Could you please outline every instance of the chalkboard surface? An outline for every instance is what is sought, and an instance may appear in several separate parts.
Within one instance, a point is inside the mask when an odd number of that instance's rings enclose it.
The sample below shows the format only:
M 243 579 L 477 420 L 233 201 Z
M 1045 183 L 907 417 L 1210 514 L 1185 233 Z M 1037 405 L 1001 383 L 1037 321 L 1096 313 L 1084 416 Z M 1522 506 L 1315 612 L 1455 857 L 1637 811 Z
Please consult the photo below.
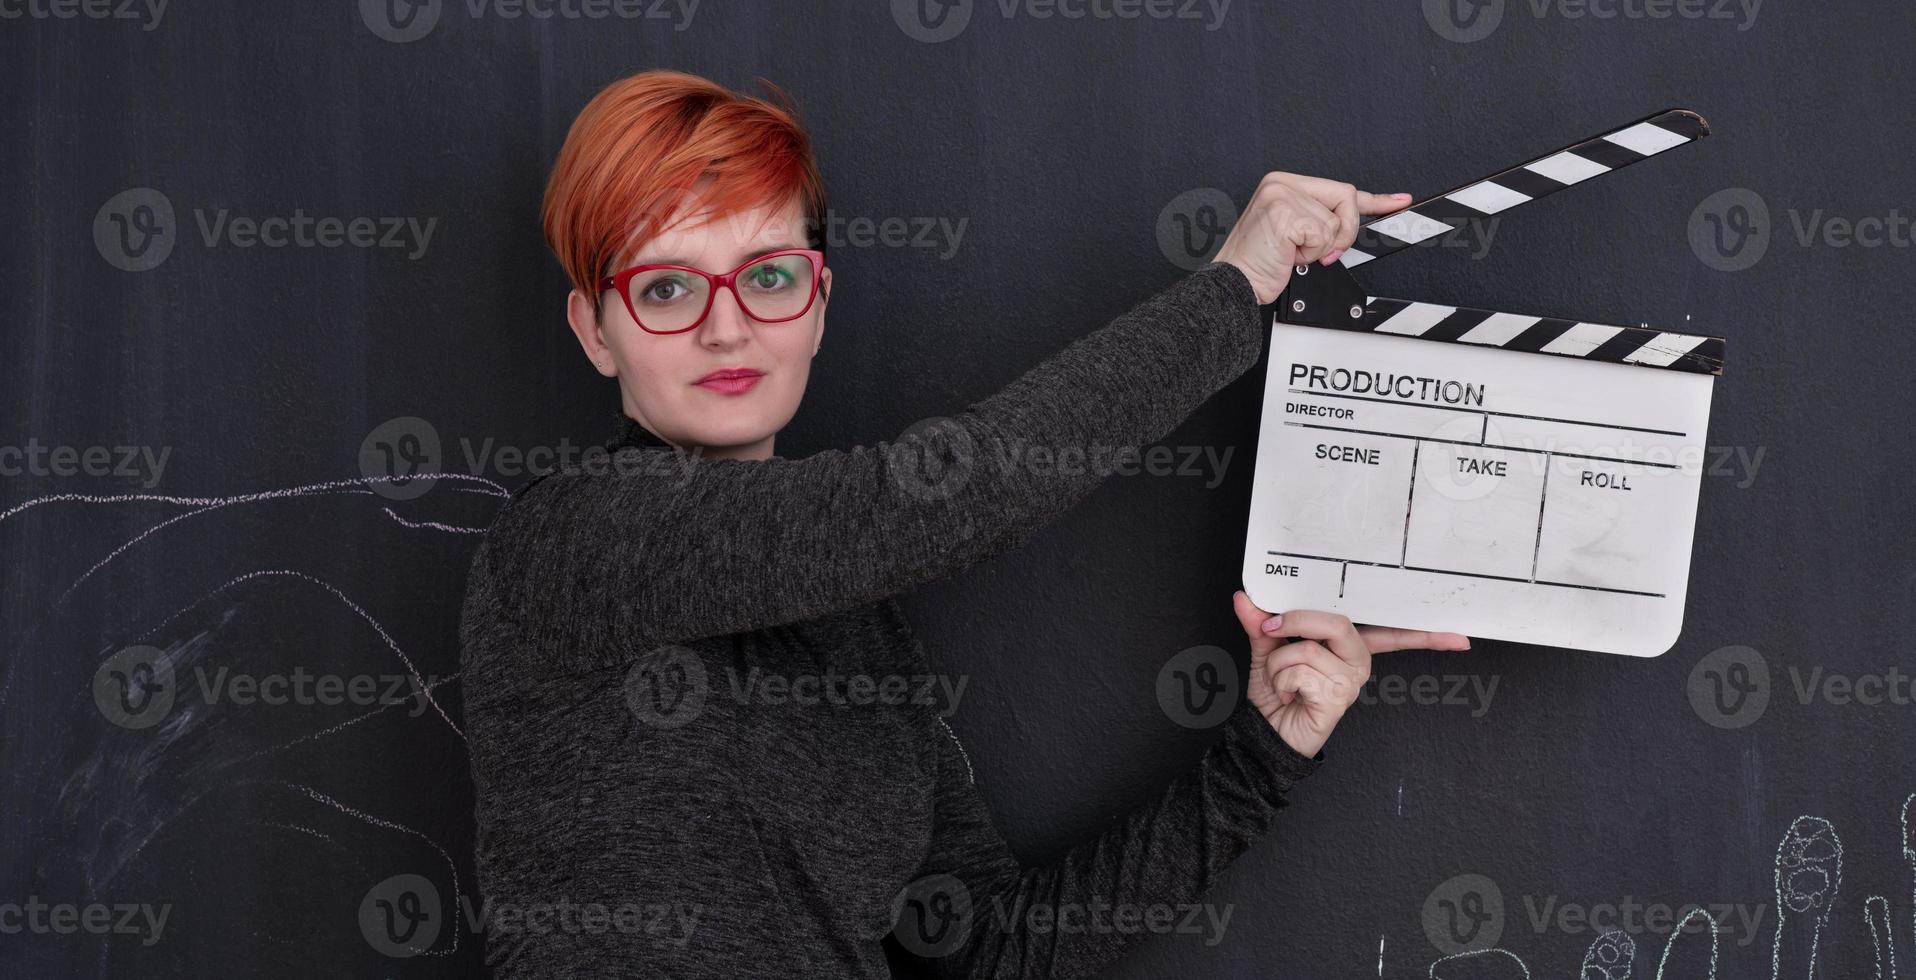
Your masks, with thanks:
M 1262 174 L 1281 169 L 1426 195 L 1670 105 L 1707 115 L 1711 139 L 1430 243 L 1360 275 L 1376 294 L 1723 335 L 1730 354 L 1714 398 L 1685 630 L 1670 654 L 1647 661 L 1481 641 L 1471 653 L 1390 655 L 1282 819 L 1199 907 L 1162 917 L 1110 976 L 1311 977 L 1566 975 L 1724 977 L 1871 977 L 1893 942 L 1905 977 L 1916 959 L 1907 799 L 1916 790 L 1911 461 L 1916 284 L 1910 246 L 1913 8 L 1893 2 L 1454 0 L 1381 4 L 983 0 L 976 2 L 519 4 L 496 0 L 0 4 L 5 243 L 0 245 L 0 568 L 0 975 L 467 976 L 482 971 L 455 628 L 468 558 L 505 492 L 609 434 L 616 392 L 590 369 L 563 323 L 564 279 L 537 232 L 538 195 L 567 125 L 600 86 L 643 67 L 679 67 L 752 92 L 760 75 L 792 92 L 815 136 L 830 195 L 834 304 L 805 407 L 778 443 L 783 456 L 888 439 L 922 418 L 955 413 L 1205 260 Z M 1000 828 L 1024 860 L 1049 862 L 1194 763 L 1237 694 L 1245 643 L 1232 617 L 1260 410 L 1261 363 L 1163 441 L 1157 465 L 1116 477 L 1021 549 L 902 600 L 941 672 L 966 684 L 952 716 Z M 1209 704 L 1179 699 L 1204 661 L 1227 662 Z M 432 938 L 426 955 L 395 956 L 399 934 Z

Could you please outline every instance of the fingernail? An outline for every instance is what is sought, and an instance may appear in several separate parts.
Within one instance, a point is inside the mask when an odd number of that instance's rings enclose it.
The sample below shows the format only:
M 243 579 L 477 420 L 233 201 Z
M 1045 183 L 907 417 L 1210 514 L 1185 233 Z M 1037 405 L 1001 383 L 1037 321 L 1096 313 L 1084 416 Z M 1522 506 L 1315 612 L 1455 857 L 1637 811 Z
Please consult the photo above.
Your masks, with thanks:
M 1407 192 L 1394 192 L 1391 196 L 1395 198 L 1410 199 L 1413 195 Z
M 1326 255 L 1320 260 L 1322 264 L 1328 267 L 1334 264 L 1339 257 L 1343 254 L 1343 250 L 1336 250 Z
M 1275 633 L 1282 625 L 1283 618 L 1282 614 L 1272 616 L 1263 623 L 1261 628 L 1266 633 Z

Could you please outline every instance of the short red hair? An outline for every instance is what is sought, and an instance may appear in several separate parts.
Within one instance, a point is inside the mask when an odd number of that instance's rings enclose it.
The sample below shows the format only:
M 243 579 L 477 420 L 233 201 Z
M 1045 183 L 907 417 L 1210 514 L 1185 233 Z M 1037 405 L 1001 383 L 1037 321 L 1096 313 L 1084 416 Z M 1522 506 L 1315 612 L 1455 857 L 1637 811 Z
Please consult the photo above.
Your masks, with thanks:
M 713 220 L 759 207 L 782 208 L 795 192 L 800 196 L 813 246 L 822 249 L 823 183 L 806 133 L 789 96 L 768 80 L 759 79 L 785 106 L 745 96 L 698 76 L 672 70 L 648 70 L 620 79 L 598 93 L 575 118 L 554 164 L 541 207 L 544 236 L 574 286 L 599 309 L 598 279 L 615 271 L 608 265 L 668 228 L 662 224 L 701 178 L 713 178 L 701 201 Z

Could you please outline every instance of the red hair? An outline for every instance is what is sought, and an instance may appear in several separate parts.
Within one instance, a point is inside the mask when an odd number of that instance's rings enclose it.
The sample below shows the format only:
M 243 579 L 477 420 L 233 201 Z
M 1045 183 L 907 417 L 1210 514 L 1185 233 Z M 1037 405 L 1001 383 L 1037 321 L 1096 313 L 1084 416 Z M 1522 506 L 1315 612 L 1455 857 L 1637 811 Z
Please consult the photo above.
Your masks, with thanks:
M 700 199 L 710 221 L 758 207 L 781 208 L 798 193 L 814 248 L 822 248 L 821 222 L 825 211 L 823 181 L 790 97 L 770 81 L 759 79 L 785 107 L 740 94 L 699 76 L 668 70 L 648 70 L 617 80 L 592 98 L 573 122 L 551 172 L 542 203 L 542 222 L 546 240 L 574 286 L 599 309 L 598 279 L 615 271 L 608 265 L 669 228 L 663 225 L 703 177 L 713 180 Z

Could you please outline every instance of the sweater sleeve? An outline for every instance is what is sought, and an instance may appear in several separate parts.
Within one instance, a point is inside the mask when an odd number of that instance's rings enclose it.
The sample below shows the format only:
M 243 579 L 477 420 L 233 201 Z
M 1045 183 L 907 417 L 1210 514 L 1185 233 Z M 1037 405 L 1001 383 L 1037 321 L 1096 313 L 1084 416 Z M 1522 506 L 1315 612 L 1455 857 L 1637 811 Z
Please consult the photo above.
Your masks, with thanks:
M 515 495 L 491 528 L 493 573 L 533 652 L 597 667 L 622 663 L 658 645 L 796 622 L 893 596 L 1010 549 L 1093 490 L 1117 466 L 1136 466 L 1139 448 L 1168 435 L 1208 398 L 1257 363 L 1264 335 L 1259 305 L 1249 281 L 1234 265 L 1214 262 L 1181 278 L 954 417 L 922 420 L 891 441 L 793 459 L 694 459 L 660 449 L 621 450 L 610 466 L 569 469 L 538 479 Z
M 969 766 L 948 730 L 940 741 L 933 842 L 918 878 L 904 889 L 891 940 L 943 979 L 1088 977 L 1107 967 L 1141 934 L 1195 927 L 1185 914 L 1238 856 L 1272 825 L 1293 783 L 1315 771 L 1324 755 L 1308 758 L 1291 749 L 1247 700 L 1228 717 L 1221 735 L 1196 766 L 1175 780 L 1154 799 L 1045 867 L 1021 867 L 994 827 L 969 775 Z

